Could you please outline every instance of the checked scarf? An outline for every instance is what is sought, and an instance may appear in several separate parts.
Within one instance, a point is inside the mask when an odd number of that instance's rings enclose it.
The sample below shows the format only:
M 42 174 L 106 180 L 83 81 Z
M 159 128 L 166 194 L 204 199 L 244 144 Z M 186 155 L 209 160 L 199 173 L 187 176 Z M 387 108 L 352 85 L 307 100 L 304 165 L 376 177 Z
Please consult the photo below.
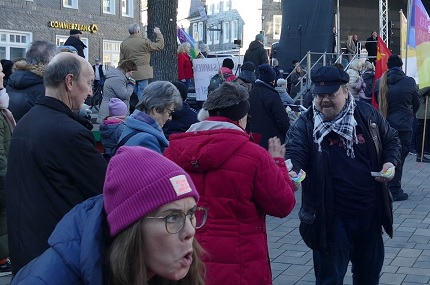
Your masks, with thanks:
M 358 142 L 356 134 L 356 129 L 357 123 L 353 115 L 356 105 L 355 101 L 352 95 L 349 93 L 349 97 L 344 107 L 340 113 L 336 116 L 334 120 L 330 121 L 324 121 L 324 117 L 322 113 L 316 108 L 315 103 L 313 103 L 314 121 L 314 127 L 313 134 L 314 142 L 318 144 L 318 150 L 322 151 L 321 147 L 321 143 L 325 137 L 332 131 L 338 134 L 344 146 L 347 151 L 347 155 L 353 158 L 355 157 L 354 152 L 353 145 L 355 141 L 356 145 Z

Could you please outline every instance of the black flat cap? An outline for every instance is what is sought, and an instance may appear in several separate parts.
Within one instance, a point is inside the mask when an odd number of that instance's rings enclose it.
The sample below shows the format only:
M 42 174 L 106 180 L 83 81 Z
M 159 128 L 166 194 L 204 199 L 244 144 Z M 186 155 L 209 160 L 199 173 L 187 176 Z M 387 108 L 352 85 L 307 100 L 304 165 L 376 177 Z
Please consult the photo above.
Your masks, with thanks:
M 82 34 L 82 32 L 76 29 L 71 29 L 69 33 L 71 34 L 69 35 Z
M 330 94 L 334 93 L 338 90 L 340 86 L 345 84 L 349 82 L 349 75 L 343 70 L 339 68 L 331 66 L 323 66 L 314 71 L 311 75 L 311 79 L 314 85 L 312 92 L 314 94 Z

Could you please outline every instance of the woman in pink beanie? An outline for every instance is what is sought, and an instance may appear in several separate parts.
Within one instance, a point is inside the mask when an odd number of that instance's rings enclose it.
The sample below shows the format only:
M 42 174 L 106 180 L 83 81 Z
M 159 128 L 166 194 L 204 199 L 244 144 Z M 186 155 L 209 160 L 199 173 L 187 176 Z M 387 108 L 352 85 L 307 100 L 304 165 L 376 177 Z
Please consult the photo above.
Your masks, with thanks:
M 121 147 L 115 156 L 111 159 L 107 170 L 103 194 L 87 200 L 73 208 L 59 223 L 48 241 L 51 247 L 40 256 L 21 269 L 13 279 L 11 284 L 60 284 L 64 285 L 87 284 L 95 285 L 109 284 L 113 285 L 134 284 L 177 284 L 168 280 L 177 281 L 186 285 L 204 285 L 205 269 L 200 258 L 202 250 L 194 238 L 195 232 L 205 224 L 207 213 L 207 208 L 197 207 L 199 195 L 188 174 L 179 166 L 155 152 L 142 147 Z

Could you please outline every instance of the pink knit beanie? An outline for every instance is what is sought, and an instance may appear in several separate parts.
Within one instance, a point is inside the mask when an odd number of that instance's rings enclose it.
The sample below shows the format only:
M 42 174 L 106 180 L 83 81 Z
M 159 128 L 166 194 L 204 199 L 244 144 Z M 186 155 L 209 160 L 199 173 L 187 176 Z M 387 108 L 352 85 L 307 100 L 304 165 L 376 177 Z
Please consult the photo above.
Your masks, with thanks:
M 121 99 L 117 98 L 111 98 L 108 103 L 109 115 L 110 116 L 126 116 L 127 114 L 128 108 L 127 106 Z
M 180 167 L 158 153 L 143 147 L 138 146 L 130 147 L 124 146 L 119 148 L 115 156 L 112 157 L 108 166 L 103 190 L 104 196 L 104 206 L 106 213 L 111 237 L 114 237 L 127 228 L 151 212 L 168 203 L 188 197 L 193 197 L 197 202 L 200 197 L 189 175 Z

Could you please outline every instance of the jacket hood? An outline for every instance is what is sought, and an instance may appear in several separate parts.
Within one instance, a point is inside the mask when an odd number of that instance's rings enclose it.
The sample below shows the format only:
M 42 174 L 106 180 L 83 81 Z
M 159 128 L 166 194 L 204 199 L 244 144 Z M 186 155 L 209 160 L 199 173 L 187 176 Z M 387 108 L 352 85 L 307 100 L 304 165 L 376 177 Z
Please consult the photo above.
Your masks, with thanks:
M 105 74 L 106 79 L 117 77 L 122 78 L 120 79 L 125 79 L 125 73 L 121 70 L 117 68 L 109 68 L 106 72 L 106 76 Z
M 365 71 L 362 75 L 363 80 L 364 79 L 373 78 L 375 74 L 374 71 L 370 70 Z
M 17 70 L 10 75 L 8 82 L 9 86 L 15 89 L 25 89 L 32 86 L 39 84 L 43 84 L 43 77 L 45 66 L 43 65 L 29 65 L 23 62 L 17 65 Z
M 206 120 L 192 125 L 186 133 L 178 134 L 172 134 L 170 137 L 170 143 L 169 150 L 172 155 L 176 157 L 176 163 L 188 172 L 205 172 L 218 169 L 244 144 L 249 141 L 249 137 L 241 128 L 230 122 L 216 121 Z
M 100 284 L 103 279 L 102 272 L 104 261 L 104 249 L 105 245 L 103 241 L 107 238 L 103 234 L 103 222 L 105 218 L 103 203 L 103 195 L 99 195 L 85 201 L 74 208 L 67 214 L 63 218 L 57 225 L 48 241 L 49 245 L 61 256 L 67 261 L 67 263 L 82 275 L 87 284 Z
M 387 83 L 391 85 L 394 84 L 405 77 L 406 77 L 405 73 L 399 68 L 393 68 L 389 70 L 388 69 L 387 79 Z
M 259 41 L 255 40 L 251 42 L 249 46 L 249 50 L 251 51 L 264 47 L 263 44 L 262 45 Z

